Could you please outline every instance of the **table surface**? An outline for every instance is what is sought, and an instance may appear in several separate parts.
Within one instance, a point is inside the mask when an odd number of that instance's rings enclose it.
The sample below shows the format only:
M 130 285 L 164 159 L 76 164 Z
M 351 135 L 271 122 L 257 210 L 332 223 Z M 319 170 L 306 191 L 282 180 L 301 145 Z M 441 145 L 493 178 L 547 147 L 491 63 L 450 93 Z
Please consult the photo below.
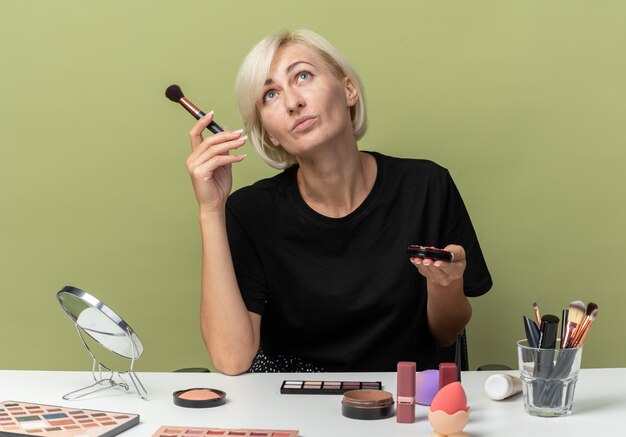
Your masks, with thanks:
M 128 392 L 118 389 L 111 389 L 76 400 L 68 401 L 61 399 L 64 394 L 92 383 L 92 372 L 32 371 L 0 370 L 0 401 L 10 400 L 141 414 L 140 424 L 125 432 L 123 436 L 151 436 L 161 425 L 227 428 L 281 429 L 298 429 L 301 437 L 328 436 L 430 436 L 432 430 L 427 419 L 427 407 L 417 405 L 415 424 L 398 424 L 395 417 L 379 420 L 365 421 L 346 418 L 341 415 L 341 395 L 282 395 L 279 388 L 284 380 L 382 381 L 384 390 L 396 393 L 396 373 L 248 374 L 233 377 L 215 373 L 138 373 L 139 377 L 148 391 L 150 400 L 144 401 L 132 390 Z M 560 418 L 531 417 L 524 412 L 521 395 L 502 401 L 493 401 L 484 393 L 484 382 L 493 372 L 462 372 L 462 383 L 467 394 L 470 411 L 470 420 L 464 431 L 470 437 L 487 436 L 537 436 L 560 435 L 572 436 L 603 435 L 626 435 L 623 424 L 626 417 L 626 368 L 613 369 L 583 369 L 580 373 L 575 395 L 572 415 Z M 221 406 L 207 409 L 191 409 L 175 406 L 172 401 L 173 391 L 196 387 L 219 388 L 227 393 L 227 403 Z

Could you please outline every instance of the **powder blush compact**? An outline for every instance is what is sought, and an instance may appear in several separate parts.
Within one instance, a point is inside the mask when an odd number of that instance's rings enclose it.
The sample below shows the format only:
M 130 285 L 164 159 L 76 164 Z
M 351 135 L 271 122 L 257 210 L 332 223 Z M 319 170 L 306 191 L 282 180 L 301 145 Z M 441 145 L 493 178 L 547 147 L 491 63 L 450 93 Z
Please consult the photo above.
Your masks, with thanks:
M 342 401 L 342 415 L 349 418 L 364 420 L 368 420 L 383 419 L 394 415 L 394 402 L 392 393 L 382 390 L 376 390 L 362 389 L 348 391 L 344 393 Z
M 192 388 L 190 389 L 180 390 L 173 393 L 173 401 L 175 405 L 188 408 L 207 408 L 219 406 L 225 404 L 226 393 L 223 391 L 211 388 Z

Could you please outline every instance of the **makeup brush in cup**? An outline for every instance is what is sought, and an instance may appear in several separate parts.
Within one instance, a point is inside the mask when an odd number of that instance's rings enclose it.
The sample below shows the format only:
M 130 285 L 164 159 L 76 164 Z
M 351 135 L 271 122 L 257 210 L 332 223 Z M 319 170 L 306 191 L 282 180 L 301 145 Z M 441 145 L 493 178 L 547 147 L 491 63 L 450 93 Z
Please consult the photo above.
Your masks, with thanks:
M 537 321 L 538 328 L 541 328 L 541 323 L 542 319 L 538 306 L 537 302 L 533 302 L 532 307 L 534 313 Z
M 561 322 L 560 343 L 559 347 L 562 349 L 565 347 L 566 334 L 567 326 L 567 322 L 569 311 L 568 309 L 563 309 L 562 312 Z
M 524 326 L 525 331 L 527 340 L 529 346 L 534 348 L 538 347 L 538 343 L 540 334 L 540 330 L 535 322 L 526 316 L 523 316 Z
M 586 315 L 581 325 L 575 332 L 571 341 L 572 345 L 571 347 L 576 347 L 580 346 L 583 342 L 590 328 L 592 322 L 597 318 L 598 312 L 598 305 L 594 303 L 590 302 L 587 307 Z
M 191 114 L 197 119 L 199 119 L 206 115 L 203 111 L 186 98 L 185 97 L 180 86 L 173 84 L 168 87 L 165 92 L 166 97 L 170 100 L 174 102 L 179 103 Z M 213 133 L 218 133 L 224 131 L 218 124 L 213 121 L 206 128 Z
M 578 327 L 582 322 L 585 315 L 585 303 L 579 300 L 570 302 L 568 309 L 568 315 L 567 324 L 565 330 L 564 340 L 562 340 L 563 347 L 567 348 L 571 346 L 571 342 L 574 333 Z

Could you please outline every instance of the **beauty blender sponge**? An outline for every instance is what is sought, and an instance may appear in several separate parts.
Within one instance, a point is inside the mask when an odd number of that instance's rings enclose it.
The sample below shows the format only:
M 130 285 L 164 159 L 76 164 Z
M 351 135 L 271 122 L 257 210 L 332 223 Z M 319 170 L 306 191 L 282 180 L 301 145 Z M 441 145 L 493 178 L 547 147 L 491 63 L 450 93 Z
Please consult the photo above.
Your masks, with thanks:
M 465 392 L 460 382 L 457 381 L 449 384 L 440 389 L 432 401 L 430 408 L 431 411 L 444 411 L 448 414 L 453 414 L 459 411 L 467 409 L 467 400 Z
M 456 381 L 445 386 L 436 394 L 428 411 L 428 419 L 436 435 L 441 436 L 452 436 L 456 434 L 460 434 L 469 420 L 469 409 L 465 392 L 460 382 Z

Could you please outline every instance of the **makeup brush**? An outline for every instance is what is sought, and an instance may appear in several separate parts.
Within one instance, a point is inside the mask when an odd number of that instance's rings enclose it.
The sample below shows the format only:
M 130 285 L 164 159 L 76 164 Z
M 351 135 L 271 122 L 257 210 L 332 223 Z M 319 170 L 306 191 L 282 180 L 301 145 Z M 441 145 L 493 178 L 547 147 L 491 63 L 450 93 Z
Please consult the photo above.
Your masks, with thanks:
M 591 324 L 596 318 L 598 314 L 598 305 L 594 303 L 590 302 L 587 307 L 586 315 L 581 325 L 576 331 L 572 340 L 572 347 L 576 347 L 580 346 L 583 342 L 590 328 Z
M 538 327 L 541 328 L 541 324 L 542 318 L 536 302 L 533 302 L 532 307 L 534 313 L 536 318 Z
M 584 302 L 579 300 L 570 302 L 568 309 L 568 314 L 567 325 L 565 331 L 565 340 L 562 342 L 565 348 L 571 347 L 570 344 L 574 334 L 578 327 L 582 322 L 585 315 L 585 306 Z
M 568 309 L 563 309 L 562 312 L 561 322 L 560 343 L 559 347 L 562 349 L 565 347 L 566 333 L 567 327 L 567 323 L 569 311 Z
M 170 100 L 174 102 L 179 103 L 191 114 L 197 119 L 199 119 L 206 115 L 203 111 L 186 98 L 185 98 L 181 88 L 177 85 L 173 84 L 168 87 L 165 92 L 165 96 Z M 206 128 L 213 133 L 218 133 L 224 131 L 218 124 L 213 121 Z
M 524 326 L 525 331 L 527 340 L 529 346 L 534 348 L 538 347 L 538 343 L 540 334 L 539 328 L 535 322 L 527 317 L 528 316 L 523 316 Z

